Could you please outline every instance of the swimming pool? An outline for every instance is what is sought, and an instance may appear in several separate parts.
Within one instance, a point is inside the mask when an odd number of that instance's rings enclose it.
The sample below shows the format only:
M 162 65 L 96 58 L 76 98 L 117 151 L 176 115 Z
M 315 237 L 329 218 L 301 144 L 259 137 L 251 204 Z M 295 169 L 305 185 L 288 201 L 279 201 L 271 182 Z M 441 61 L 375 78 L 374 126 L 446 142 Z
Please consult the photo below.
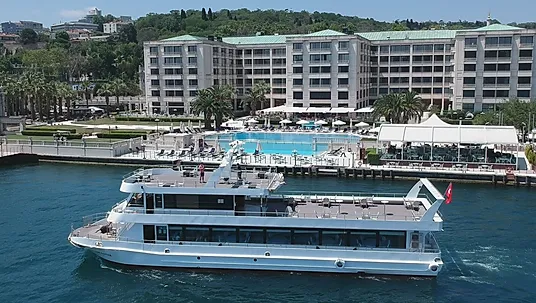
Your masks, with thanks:
M 237 140 L 245 142 L 244 148 L 246 152 L 253 153 L 260 144 L 261 152 L 271 154 L 291 154 L 295 150 L 301 155 L 315 155 L 327 151 L 330 147 L 341 146 L 354 146 L 360 142 L 360 137 L 352 134 L 338 133 L 310 133 L 288 132 L 236 132 L 207 136 L 206 140 L 214 140 L 217 138 L 220 145 L 223 149 L 228 149 L 230 142 Z

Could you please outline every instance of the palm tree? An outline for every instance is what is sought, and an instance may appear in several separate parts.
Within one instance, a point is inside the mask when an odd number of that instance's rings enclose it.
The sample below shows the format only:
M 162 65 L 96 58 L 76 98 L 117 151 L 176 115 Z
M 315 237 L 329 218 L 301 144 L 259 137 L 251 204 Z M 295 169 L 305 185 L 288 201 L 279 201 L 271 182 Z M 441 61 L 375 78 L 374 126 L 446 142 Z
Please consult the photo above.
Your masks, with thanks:
M 37 107 L 40 111 L 40 115 L 39 119 L 42 120 L 43 118 L 41 104 L 42 93 L 45 87 L 45 80 L 42 74 L 34 72 L 25 72 L 22 76 L 21 86 L 28 101 L 30 106 L 31 118 L 32 120 L 36 120 L 36 102 L 38 103 Z
M 199 115 L 203 114 L 204 120 L 205 129 L 211 129 L 211 123 L 212 113 L 215 108 L 212 108 L 213 102 L 212 96 L 209 89 L 202 89 L 198 91 L 196 99 L 192 104 L 192 114 Z
M 406 123 L 412 119 L 418 119 L 420 122 L 424 109 L 424 107 L 421 99 L 416 92 L 405 92 L 403 93 L 393 93 L 383 96 L 374 103 L 374 115 L 376 118 L 383 116 L 390 122 L 395 124 Z
M 89 101 L 91 93 L 90 92 L 91 88 L 91 84 L 88 80 L 84 80 L 80 85 L 81 93 L 84 97 L 86 101 L 86 107 L 89 108 Z
M 98 89 L 96 93 L 101 96 L 105 96 L 106 107 L 106 111 L 109 116 L 110 110 L 110 97 L 114 92 L 114 88 L 112 84 L 107 82 L 108 83 L 105 83 Z
M 57 89 L 59 102 L 59 106 L 61 109 L 62 114 L 63 112 L 63 107 L 60 100 L 64 100 L 65 104 L 66 112 L 67 112 L 66 116 L 69 120 L 70 116 L 71 102 L 77 95 L 77 94 L 68 83 L 60 83 Z
M 258 104 L 260 107 L 260 109 L 265 109 L 266 95 L 270 92 L 271 88 L 265 81 L 261 81 L 255 83 L 254 87 L 247 93 L 246 100 L 246 107 L 250 109 L 252 116 L 256 112 Z
M 223 119 L 232 116 L 232 107 L 231 100 L 234 94 L 234 87 L 227 85 L 223 85 L 221 86 L 216 86 L 198 91 L 198 95 L 196 99 L 192 104 L 192 112 L 197 115 L 203 114 L 205 124 L 205 128 L 210 128 L 211 117 L 214 117 L 215 123 L 215 128 L 219 129 L 223 121 Z
M 124 94 L 125 94 L 127 87 L 126 83 L 121 79 L 120 78 L 116 78 L 110 83 L 112 87 L 113 93 L 115 95 L 116 99 L 116 106 L 119 106 L 119 97 Z

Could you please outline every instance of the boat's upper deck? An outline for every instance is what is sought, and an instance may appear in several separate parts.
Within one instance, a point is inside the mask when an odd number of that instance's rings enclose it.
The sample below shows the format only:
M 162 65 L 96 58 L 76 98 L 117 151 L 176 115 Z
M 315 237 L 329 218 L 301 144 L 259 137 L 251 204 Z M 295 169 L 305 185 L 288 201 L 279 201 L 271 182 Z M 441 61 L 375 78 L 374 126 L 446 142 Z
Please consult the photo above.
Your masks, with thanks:
M 213 172 L 207 171 L 204 172 L 204 178 L 201 178 L 201 173 L 198 168 L 191 169 L 180 167 L 173 168 L 158 168 L 140 169 L 125 177 L 123 182 L 129 184 L 138 184 L 146 187 L 183 188 L 194 188 L 229 189 L 252 190 L 258 189 L 265 190 L 274 190 L 283 184 L 283 178 L 281 174 L 265 172 L 240 170 L 231 170 L 224 174 L 219 169 Z

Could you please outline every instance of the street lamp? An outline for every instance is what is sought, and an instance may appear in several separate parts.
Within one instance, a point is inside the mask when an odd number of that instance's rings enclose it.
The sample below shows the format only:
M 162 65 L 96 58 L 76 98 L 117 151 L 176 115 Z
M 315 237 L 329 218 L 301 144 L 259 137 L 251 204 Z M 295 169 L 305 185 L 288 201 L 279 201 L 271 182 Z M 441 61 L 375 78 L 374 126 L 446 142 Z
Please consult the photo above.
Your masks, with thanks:
M 159 124 L 160 120 L 158 118 L 156 119 L 155 120 L 157 128 L 157 135 L 159 132 Z
M 294 156 L 294 166 L 297 166 L 297 158 L 298 152 L 297 150 L 293 150 L 292 153 L 293 158 Z
M 525 131 L 526 123 L 524 122 L 521 123 L 522 127 L 522 143 L 525 143 Z

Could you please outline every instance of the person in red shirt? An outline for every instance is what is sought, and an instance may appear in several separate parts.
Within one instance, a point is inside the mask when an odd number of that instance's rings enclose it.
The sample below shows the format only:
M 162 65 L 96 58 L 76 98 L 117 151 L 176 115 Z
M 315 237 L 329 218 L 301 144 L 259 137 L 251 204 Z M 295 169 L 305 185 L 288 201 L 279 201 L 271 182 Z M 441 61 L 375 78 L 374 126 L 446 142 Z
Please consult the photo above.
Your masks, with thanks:
M 200 181 L 201 183 L 205 183 L 205 169 L 204 164 L 201 163 L 199 166 L 199 171 Z

